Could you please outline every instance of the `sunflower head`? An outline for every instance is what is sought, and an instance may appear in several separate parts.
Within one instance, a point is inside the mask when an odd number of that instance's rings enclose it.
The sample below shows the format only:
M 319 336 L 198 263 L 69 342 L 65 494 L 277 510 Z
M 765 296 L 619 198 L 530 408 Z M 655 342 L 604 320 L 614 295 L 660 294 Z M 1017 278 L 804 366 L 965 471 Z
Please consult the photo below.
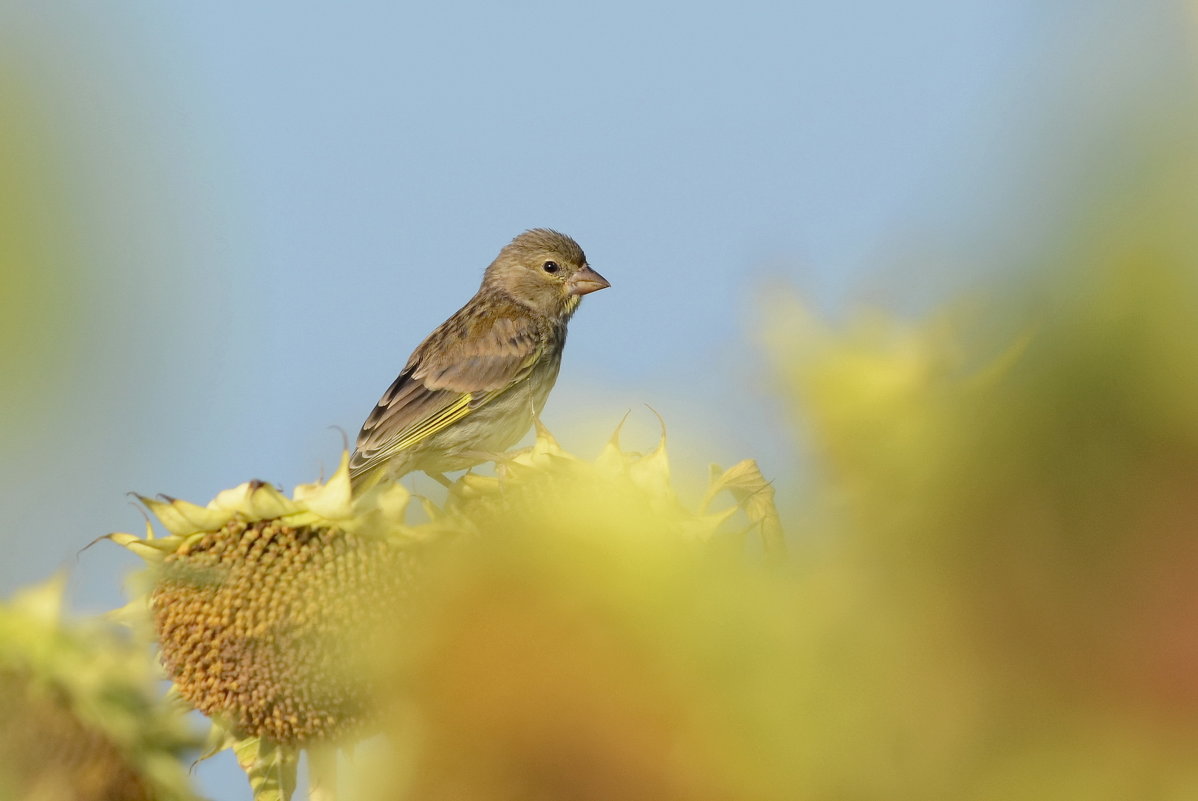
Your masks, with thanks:
M 416 530 L 402 525 L 408 493 L 397 484 L 378 488 L 363 498 L 351 499 L 345 461 L 328 484 L 304 485 L 290 499 L 262 482 L 250 482 L 221 494 L 205 508 L 177 500 L 142 499 L 170 533 L 167 537 L 112 535 L 113 539 L 143 555 L 150 564 L 145 595 L 162 662 L 178 693 L 237 742 L 257 738 L 291 748 L 342 742 L 368 732 L 373 709 L 368 690 L 369 656 L 401 615 L 421 547 Z

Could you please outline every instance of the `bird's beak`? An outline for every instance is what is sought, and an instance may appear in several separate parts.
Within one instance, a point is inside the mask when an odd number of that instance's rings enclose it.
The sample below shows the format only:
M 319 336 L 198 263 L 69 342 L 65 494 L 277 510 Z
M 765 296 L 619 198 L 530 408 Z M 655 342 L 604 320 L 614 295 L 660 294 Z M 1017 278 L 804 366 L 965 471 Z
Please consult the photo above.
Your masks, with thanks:
M 579 296 L 610 287 L 610 283 L 588 265 L 584 265 L 580 270 L 567 279 L 565 284 L 568 295 Z

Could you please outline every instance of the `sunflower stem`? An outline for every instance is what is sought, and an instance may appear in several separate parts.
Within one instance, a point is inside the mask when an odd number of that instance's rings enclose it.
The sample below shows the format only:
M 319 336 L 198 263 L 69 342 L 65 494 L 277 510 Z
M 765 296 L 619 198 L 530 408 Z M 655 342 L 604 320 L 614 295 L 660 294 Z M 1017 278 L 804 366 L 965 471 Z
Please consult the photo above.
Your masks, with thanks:
M 308 756 L 309 801 L 336 801 L 337 795 L 337 752 L 336 748 L 320 747 L 309 749 Z

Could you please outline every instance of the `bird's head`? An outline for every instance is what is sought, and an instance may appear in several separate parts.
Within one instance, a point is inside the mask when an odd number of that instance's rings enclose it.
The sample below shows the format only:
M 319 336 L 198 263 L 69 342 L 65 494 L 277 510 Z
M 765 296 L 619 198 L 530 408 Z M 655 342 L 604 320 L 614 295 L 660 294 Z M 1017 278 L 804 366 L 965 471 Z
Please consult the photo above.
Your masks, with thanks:
M 548 229 L 532 229 L 519 235 L 502 250 L 486 271 L 482 285 L 501 291 L 537 312 L 553 316 L 570 315 L 577 306 L 581 296 L 610 286 L 609 282 L 590 267 L 580 246 L 568 236 Z

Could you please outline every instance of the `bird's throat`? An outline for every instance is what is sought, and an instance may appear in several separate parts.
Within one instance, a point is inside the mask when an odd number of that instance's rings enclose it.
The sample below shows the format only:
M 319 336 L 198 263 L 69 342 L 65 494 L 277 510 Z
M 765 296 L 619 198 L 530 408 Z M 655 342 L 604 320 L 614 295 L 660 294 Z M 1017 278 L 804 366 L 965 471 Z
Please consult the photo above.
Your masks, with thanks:
M 581 300 L 581 296 L 577 295 L 568 295 L 563 304 L 563 313 L 566 318 L 569 318 L 576 310 Z

